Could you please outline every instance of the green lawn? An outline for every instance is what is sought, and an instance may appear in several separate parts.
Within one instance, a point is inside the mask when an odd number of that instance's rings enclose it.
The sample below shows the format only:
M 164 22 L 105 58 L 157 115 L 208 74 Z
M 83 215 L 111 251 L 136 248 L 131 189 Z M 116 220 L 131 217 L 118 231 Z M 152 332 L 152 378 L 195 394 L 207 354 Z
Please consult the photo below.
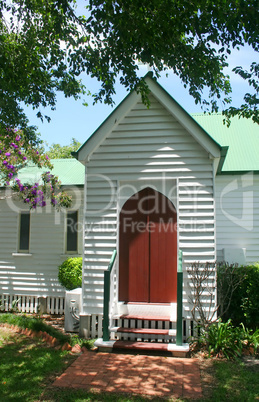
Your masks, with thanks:
M 0 327 L 0 401 L 35 401 L 39 398 L 45 387 L 54 377 L 55 374 L 60 372 L 64 369 L 71 359 L 71 355 L 66 352 L 49 347 L 43 341 L 33 338 L 29 338 L 19 334 L 11 334 L 6 330 Z
M 215 378 L 216 383 L 209 401 L 222 401 L 251 402 L 259 400 L 259 367 L 255 368 L 256 367 L 247 368 L 243 362 L 239 360 L 233 361 L 221 361 L 219 360 L 214 362 Z
M 82 390 L 68 389 L 58 389 L 51 386 L 57 375 L 62 373 L 69 364 L 76 358 L 68 352 L 54 349 L 38 339 L 30 338 L 20 334 L 15 333 L 3 327 L 0 327 L 0 401 L 30 402 L 41 401 L 75 402 L 92 401 L 118 401 L 122 402 L 131 401 L 146 401 L 150 398 L 105 394 L 93 394 Z M 259 400 L 259 371 L 245 366 L 243 362 L 239 360 L 235 361 L 215 360 L 212 364 L 210 370 L 209 389 L 204 393 L 205 397 L 200 401 L 206 402 L 215 401 L 226 401 L 247 402 Z M 204 369 L 202 371 L 204 376 L 208 370 Z

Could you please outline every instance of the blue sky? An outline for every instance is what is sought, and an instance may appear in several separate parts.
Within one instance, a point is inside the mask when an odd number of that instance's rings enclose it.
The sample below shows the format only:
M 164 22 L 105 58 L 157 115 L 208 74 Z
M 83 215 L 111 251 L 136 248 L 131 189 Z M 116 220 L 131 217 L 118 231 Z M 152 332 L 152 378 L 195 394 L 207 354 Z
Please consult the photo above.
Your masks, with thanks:
M 57 96 L 57 102 L 55 111 L 46 110 L 42 109 L 41 112 L 46 114 L 51 117 L 51 122 L 44 121 L 43 124 L 36 116 L 36 112 L 26 107 L 25 110 L 30 121 L 30 124 L 36 125 L 43 141 L 49 144 L 58 143 L 62 145 L 68 145 L 73 137 L 82 143 L 90 136 L 108 115 L 112 112 L 113 108 L 107 105 L 101 104 L 92 105 L 92 101 L 90 97 L 83 98 L 90 105 L 86 107 L 82 105 L 82 100 L 75 101 L 74 99 L 65 98 L 60 92 Z M 234 51 L 229 61 L 230 66 L 226 71 L 231 77 L 233 106 L 237 106 L 241 104 L 244 95 L 248 88 L 243 79 L 231 73 L 231 69 L 238 65 L 249 68 L 250 62 L 254 61 L 254 54 L 247 46 L 239 51 Z M 187 89 L 184 88 L 179 79 L 173 73 L 169 71 L 169 78 L 164 73 L 158 81 L 177 102 L 189 113 L 202 113 L 200 106 L 196 105 L 193 99 L 189 94 Z M 115 107 L 119 104 L 127 94 L 127 90 L 118 83 L 116 84 Z M 97 81 L 89 77 L 85 76 L 82 81 L 92 93 L 96 92 L 99 87 Z M 148 72 L 146 66 L 140 66 L 139 74 L 143 76 Z M 219 106 L 223 109 L 223 106 Z

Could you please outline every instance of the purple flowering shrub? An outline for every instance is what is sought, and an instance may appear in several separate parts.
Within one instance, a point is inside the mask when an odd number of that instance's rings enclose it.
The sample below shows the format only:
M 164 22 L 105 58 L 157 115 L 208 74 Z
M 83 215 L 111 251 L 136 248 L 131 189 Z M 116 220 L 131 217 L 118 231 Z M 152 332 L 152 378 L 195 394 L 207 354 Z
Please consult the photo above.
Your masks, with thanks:
M 25 203 L 34 209 L 38 206 L 42 207 L 46 206 L 46 199 L 50 199 L 50 204 L 58 208 L 63 207 L 68 207 L 71 205 L 72 201 L 71 197 L 64 192 L 59 191 L 61 184 L 57 176 L 52 175 L 49 171 L 42 174 L 42 183 L 36 183 L 32 185 L 25 184 L 15 177 L 20 169 L 26 165 L 30 161 L 40 168 L 45 167 L 52 168 L 49 158 L 42 150 L 36 150 L 24 136 L 21 130 L 6 129 L 6 133 L 4 136 L 0 131 L 0 179 L 6 186 L 10 186 L 17 196 Z
M 0 132 L 0 147 L 1 179 L 6 185 L 10 185 L 10 180 L 17 174 L 18 170 L 26 165 L 29 160 L 39 167 L 47 167 L 52 168 L 52 165 L 49 160 L 48 156 L 44 154 L 42 150 L 39 151 L 34 148 L 30 142 L 23 134 L 22 130 L 6 129 L 6 133 Z
M 36 183 L 30 186 L 28 185 L 23 185 L 20 180 L 16 178 L 13 186 L 12 187 L 16 193 L 19 199 L 20 199 L 25 203 L 29 205 L 34 210 L 37 206 L 42 207 L 46 206 L 46 199 L 50 199 L 50 204 L 58 209 L 61 207 L 69 207 L 72 202 L 71 196 L 64 192 L 58 192 L 61 184 L 57 177 L 53 175 L 49 172 L 46 172 L 41 175 L 42 180 L 42 184 Z

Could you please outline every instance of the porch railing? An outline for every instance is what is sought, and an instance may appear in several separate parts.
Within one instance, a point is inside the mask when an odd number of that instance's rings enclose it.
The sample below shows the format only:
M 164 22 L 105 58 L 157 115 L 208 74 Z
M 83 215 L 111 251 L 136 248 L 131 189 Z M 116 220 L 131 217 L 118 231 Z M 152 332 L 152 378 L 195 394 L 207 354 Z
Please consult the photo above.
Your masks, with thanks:
M 116 293 L 117 289 L 116 280 L 114 267 L 116 259 L 117 253 L 116 248 L 113 252 L 108 268 L 104 273 L 104 293 L 103 316 L 103 340 L 107 342 L 110 338 L 109 328 L 110 314 L 110 305 L 116 302 L 117 294 L 111 294 L 111 288 Z M 183 289 L 183 282 L 182 259 L 182 252 L 183 251 L 179 250 L 178 262 L 177 279 L 177 312 L 176 335 L 176 345 L 182 345 L 183 341 L 183 317 L 182 313 L 183 303 L 182 297 Z
M 176 345 L 180 346 L 181 344 L 182 346 L 183 338 L 183 324 L 182 309 L 183 301 L 182 303 L 183 295 L 182 297 L 183 287 L 183 281 L 182 260 L 182 250 L 179 250 L 178 262 L 177 279 L 177 317 L 176 330 L 177 328 L 176 335 Z
M 110 337 L 109 330 L 109 315 L 110 303 L 112 302 L 110 299 L 110 294 L 111 284 L 113 289 L 115 286 L 115 277 L 112 273 L 117 254 L 116 248 L 113 252 L 108 268 L 104 273 L 104 294 L 103 315 L 103 339 L 104 341 L 108 341 Z

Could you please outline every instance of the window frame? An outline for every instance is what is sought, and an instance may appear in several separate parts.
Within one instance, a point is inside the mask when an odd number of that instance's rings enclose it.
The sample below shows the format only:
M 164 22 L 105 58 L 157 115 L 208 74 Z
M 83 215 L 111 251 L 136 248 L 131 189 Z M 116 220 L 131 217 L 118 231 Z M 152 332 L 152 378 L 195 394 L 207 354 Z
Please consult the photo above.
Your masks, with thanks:
M 18 240 L 18 252 L 21 253 L 28 254 L 30 253 L 30 249 L 31 231 L 31 216 L 30 211 L 21 211 L 19 214 L 19 221 Z M 21 247 L 22 231 L 22 216 L 28 216 L 29 218 L 28 226 L 26 235 L 28 236 L 28 239 L 26 239 L 26 243 L 28 243 L 28 248 L 23 248 Z
M 69 244 L 68 237 L 70 232 L 68 230 L 68 222 L 69 214 L 76 214 L 76 220 L 72 221 L 75 222 L 72 224 L 77 225 L 78 225 L 79 219 L 79 210 L 70 210 L 66 212 L 65 227 L 65 254 L 71 254 L 76 255 L 78 254 L 79 240 L 78 234 L 78 230 L 76 228 L 76 233 L 74 237 L 76 240 L 76 249 L 72 250 L 69 250 L 68 247 L 68 242 Z

